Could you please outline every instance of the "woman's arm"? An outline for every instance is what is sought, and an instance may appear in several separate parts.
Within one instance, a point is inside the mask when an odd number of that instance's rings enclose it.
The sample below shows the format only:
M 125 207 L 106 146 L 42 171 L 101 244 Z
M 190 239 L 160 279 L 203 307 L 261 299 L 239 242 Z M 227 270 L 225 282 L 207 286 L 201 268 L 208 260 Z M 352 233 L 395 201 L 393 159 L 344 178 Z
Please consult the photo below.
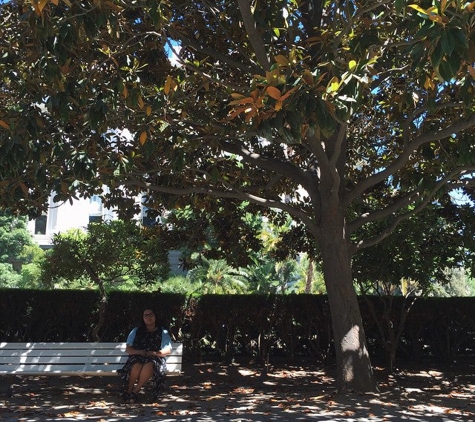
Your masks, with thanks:
M 129 355 L 137 355 L 146 356 L 146 351 L 144 350 L 135 349 L 133 346 L 136 335 L 138 329 L 136 326 L 135 328 L 131 330 L 126 341 L 126 353 Z
M 144 350 L 135 349 L 133 346 L 129 345 L 127 345 L 126 348 L 126 353 L 130 355 L 136 355 L 147 356 L 146 353 L 148 353 Z
M 171 338 L 167 329 L 162 329 L 162 338 L 161 347 L 159 351 L 160 355 L 158 356 L 164 357 L 172 353 L 172 347 Z

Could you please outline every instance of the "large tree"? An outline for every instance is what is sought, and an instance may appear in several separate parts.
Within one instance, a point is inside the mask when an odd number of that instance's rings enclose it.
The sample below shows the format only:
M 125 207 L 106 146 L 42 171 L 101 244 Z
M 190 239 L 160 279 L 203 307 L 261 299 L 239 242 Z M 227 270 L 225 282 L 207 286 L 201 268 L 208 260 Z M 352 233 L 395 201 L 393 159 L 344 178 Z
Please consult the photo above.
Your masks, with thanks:
M 376 390 L 350 266 L 355 253 L 388 237 L 401 221 L 411 217 L 458 185 L 469 189 L 474 163 L 474 10 L 474 3 L 443 0 L 408 2 L 404 0 L 277 0 L 272 2 L 243 0 L 101 0 L 17 0 L 3 7 L 0 19 L 0 135 L 0 204 L 31 214 L 46 206 L 48 192 L 55 191 L 57 202 L 78 195 L 101 194 L 108 205 L 119 205 L 126 215 L 134 212 L 133 195 L 145 191 L 147 205 L 158 210 L 190 202 L 198 208 L 209 205 L 211 197 L 232 198 L 260 207 L 285 210 L 305 228 L 302 233 L 318 245 L 331 309 L 337 361 L 338 390 Z M 362 228 L 381 220 L 377 234 Z M 102 185 L 109 185 L 109 193 L 102 192 Z

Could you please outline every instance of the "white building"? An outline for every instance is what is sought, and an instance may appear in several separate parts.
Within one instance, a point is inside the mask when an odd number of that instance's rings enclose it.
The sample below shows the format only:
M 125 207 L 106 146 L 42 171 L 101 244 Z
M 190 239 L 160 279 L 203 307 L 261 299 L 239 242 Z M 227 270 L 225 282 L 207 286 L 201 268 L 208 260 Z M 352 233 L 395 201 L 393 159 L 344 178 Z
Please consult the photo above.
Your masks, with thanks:
M 81 228 L 85 230 L 90 222 L 106 222 L 117 218 L 114 211 L 103 207 L 102 201 L 98 196 L 94 196 L 89 199 L 81 199 L 60 203 L 53 203 L 53 196 L 50 196 L 48 212 L 36 219 L 29 221 L 28 226 L 28 230 L 33 236 L 35 242 L 44 249 L 51 248 L 53 235 L 61 232 L 65 232 L 74 228 Z M 180 251 L 171 250 L 169 254 L 170 269 L 173 274 L 183 274 L 184 272 L 180 266 Z M 141 220 L 145 223 L 146 215 L 146 208 L 142 208 Z M 141 198 L 137 198 L 137 202 L 140 202 Z
M 42 248 L 51 248 L 53 235 L 60 232 L 64 232 L 73 228 L 81 228 L 86 229 L 88 224 L 91 222 L 109 221 L 115 218 L 115 213 L 103 207 L 102 202 L 98 196 L 94 196 L 89 199 L 85 199 L 73 200 L 73 202 L 54 203 L 50 195 L 48 212 L 35 220 L 31 220 L 28 224 L 28 228 L 34 239 Z

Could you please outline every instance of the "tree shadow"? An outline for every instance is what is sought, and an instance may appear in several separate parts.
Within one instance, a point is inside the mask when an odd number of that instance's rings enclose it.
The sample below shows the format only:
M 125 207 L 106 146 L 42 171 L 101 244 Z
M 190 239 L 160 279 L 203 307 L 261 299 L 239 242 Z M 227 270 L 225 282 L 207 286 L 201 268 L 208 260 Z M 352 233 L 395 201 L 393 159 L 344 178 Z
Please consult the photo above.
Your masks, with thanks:
M 14 377 L 11 398 L 4 393 L 0 399 L 0 418 L 5 421 L 15 421 L 24 417 L 30 421 L 51 420 L 94 419 L 134 421 L 158 420 L 165 421 L 227 421 L 231 420 L 250 421 L 286 421 L 290 420 L 353 421 L 464 421 L 475 420 L 474 398 L 475 384 L 474 367 L 470 365 L 445 371 L 435 369 L 405 368 L 388 377 L 382 367 L 375 370 L 382 391 L 378 394 L 336 394 L 333 369 L 319 366 L 281 365 L 271 368 L 247 364 L 204 363 L 195 365 L 184 365 L 184 375 L 169 378 L 166 392 L 157 402 L 151 403 L 151 392 L 147 389 L 140 397 L 140 403 L 132 405 L 121 404 L 118 399 L 120 383 L 118 377 Z

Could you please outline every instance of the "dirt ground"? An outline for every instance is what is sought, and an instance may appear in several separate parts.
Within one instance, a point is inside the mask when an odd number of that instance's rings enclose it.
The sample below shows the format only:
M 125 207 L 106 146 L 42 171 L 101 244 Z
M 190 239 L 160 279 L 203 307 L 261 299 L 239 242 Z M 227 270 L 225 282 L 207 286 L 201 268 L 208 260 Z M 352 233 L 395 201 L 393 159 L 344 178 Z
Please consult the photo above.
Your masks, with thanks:
M 400 369 L 392 376 L 388 376 L 381 367 L 375 369 L 381 391 L 377 394 L 336 394 L 332 367 L 286 366 L 275 367 L 268 371 L 264 368 L 250 365 L 206 363 L 193 365 L 185 365 L 183 375 L 169 378 L 167 391 L 158 402 L 151 403 L 151 393 L 146 390 L 140 396 L 140 403 L 132 405 L 121 404 L 119 400 L 119 383 L 117 377 L 22 377 L 6 376 L 0 377 L 0 419 L 4 421 L 70 421 L 74 420 L 109 421 L 348 421 L 405 421 L 475 421 L 475 362 L 446 370 L 427 368 Z

